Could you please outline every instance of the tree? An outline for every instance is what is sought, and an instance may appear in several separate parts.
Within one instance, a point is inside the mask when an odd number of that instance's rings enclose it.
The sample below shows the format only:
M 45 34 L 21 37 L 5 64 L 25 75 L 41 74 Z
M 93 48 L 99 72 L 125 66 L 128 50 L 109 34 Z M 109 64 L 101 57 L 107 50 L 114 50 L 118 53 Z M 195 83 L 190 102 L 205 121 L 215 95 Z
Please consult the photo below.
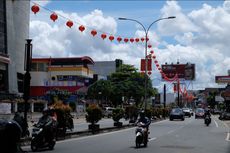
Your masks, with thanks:
M 145 94 L 145 89 L 144 91 L 145 85 L 145 77 L 138 72 L 136 68 L 133 67 L 135 66 L 123 64 L 118 70 L 117 72 L 111 74 L 110 79 L 111 82 L 114 87 L 114 91 L 113 89 L 111 100 L 114 104 L 116 106 L 122 103 L 122 98 L 123 96 L 125 100 L 128 101 L 132 98 L 136 102 L 136 106 L 137 105 L 142 101 Z M 152 83 L 149 77 L 147 75 L 147 87 L 146 94 L 147 92 L 147 97 L 153 96 L 157 91 L 153 89 L 152 84 Z
M 208 97 L 207 98 L 208 105 L 209 105 L 213 110 L 216 104 L 215 99 L 215 97 L 217 93 L 215 92 L 210 92 Z
M 113 87 L 110 81 L 106 80 L 99 80 L 97 81 L 90 86 L 89 86 L 87 94 L 89 98 L 100 100 L 104 99 L 108 100 L 112 93 Z

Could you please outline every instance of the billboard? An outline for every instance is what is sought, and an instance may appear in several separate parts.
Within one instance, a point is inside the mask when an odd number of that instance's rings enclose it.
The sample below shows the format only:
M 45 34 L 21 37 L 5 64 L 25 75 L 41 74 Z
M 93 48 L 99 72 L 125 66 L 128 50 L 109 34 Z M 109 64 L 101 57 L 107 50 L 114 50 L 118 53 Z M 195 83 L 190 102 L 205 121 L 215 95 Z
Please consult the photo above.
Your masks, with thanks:
M 215 76 L 215 82 L 218 83 L 230 83 L 230 76 Z
M 195 78 L 195 64 L 191 64 L 189 63 L 187 64 L 166 64 L 161 66 L 163 72 L 168 78 L 172 78 L 175 77 L 176 73 L 178 76 L 178 78 L 188 80 L 194 80 Z M 163 80 L 163 75 L 162 78 Z

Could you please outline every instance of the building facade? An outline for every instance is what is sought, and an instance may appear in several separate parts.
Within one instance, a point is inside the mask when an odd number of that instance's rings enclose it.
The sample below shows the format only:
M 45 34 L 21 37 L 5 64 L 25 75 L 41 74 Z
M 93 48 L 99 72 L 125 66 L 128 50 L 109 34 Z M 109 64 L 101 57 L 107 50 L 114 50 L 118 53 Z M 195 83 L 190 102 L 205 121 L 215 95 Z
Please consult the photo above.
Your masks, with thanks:
M 3 0 L 1 0 L 0 3 L 0 99 L 8 99 L 12 96 L 9 95 L 16 95 L 23 92 L 23 84 L 24 64 L 25 46 L 26 40 L 29 36 L 29 23 L 30 5 L 30 1 Z
M 122 60 L 118 59 L 114 60 L 116 61 L 95 61 L 95 64 L 94 65 L 90 65 L 89 68 L 93 70 L 95 74 L 96 76 L 97 74 L 98 80 L 102 78 L 103 79 L 107 79 L 108 77 L 108 76 L 117 71 L 117 70 L 122 64 Z
M 65 91 L 63 90 L 70 92 L 71 94 L 75 94 L 80 88 L 87 86 L 92 82 L 93 78 L 93 71 L 88 66 L 94 64 L 94 62 L 90 57 L 84 56 L 85 57 L 81 57 L 59 58 L 33 58 L 32 60 L 31 77 L 31 85 L 30 89 L 31 93 L 30 92 L 31 97 L 39 99 L 40 98 L 42 98 L 50 92 L 54 90 L 60 90 Z

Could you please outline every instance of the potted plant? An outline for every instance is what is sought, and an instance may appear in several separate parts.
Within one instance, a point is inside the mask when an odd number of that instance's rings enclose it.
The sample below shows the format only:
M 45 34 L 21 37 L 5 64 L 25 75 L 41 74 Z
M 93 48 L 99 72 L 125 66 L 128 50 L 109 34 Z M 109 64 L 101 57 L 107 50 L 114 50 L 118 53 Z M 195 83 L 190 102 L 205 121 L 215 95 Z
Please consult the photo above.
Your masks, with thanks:
M 121 108 L 118 107 L 114 109 L 112 115 L 113 121 L 114 119 L 114 126 L 121 127 L 122 126 L 122 122 L 119 122 L 119 121 L 123 116 L 124 118 L 124 110 Z
M 94 104 L 90 104 L 86 109 L 87 114 L 86 115 L 86 121 L 89 123 L 92 123 L 90 124 L 89 125 L 88 128 L 90 130 L 94 133 L 97 131 L 99 131 L 99 124 L 96 124 L 98 121 L 102 119 L 102 111 L 100 107 L 98 105 Z

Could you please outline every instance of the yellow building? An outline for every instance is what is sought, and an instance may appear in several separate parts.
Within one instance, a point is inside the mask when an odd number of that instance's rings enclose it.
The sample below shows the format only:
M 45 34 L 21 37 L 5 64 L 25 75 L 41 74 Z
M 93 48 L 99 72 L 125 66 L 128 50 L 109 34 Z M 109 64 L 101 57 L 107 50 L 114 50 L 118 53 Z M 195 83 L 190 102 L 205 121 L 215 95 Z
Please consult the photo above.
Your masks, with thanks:
M 31 91 L 30 95 L 33 97 L 38 97 L 43 96 L 49 91 L 57 88 L 61 90 L 66 90 L 72 93 L 76 92 L 76 91 L 82 87 L 87 86 L 93 79 L 93 70 L 89 69 L 88 65 L 94 65 L 94 61 L 89 57 L 85 56 L 84 57 L 80 57 L 58 58 L 34 58 L 32 59 L 31 80 Z

